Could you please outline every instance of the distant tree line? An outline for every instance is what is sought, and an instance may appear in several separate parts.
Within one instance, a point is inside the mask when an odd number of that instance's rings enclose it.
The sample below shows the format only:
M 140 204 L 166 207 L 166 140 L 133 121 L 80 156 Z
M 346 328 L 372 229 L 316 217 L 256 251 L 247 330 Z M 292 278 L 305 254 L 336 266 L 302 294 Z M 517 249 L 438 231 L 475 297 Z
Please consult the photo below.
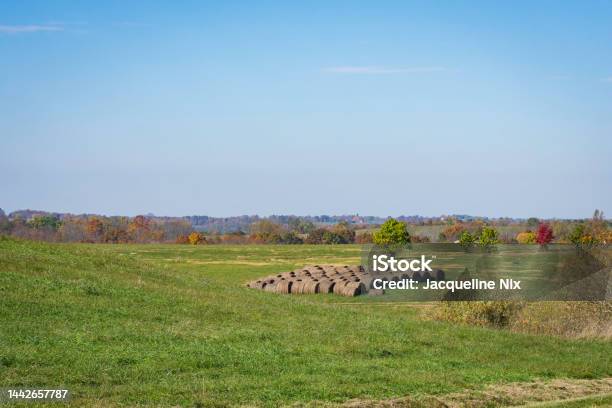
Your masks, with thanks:
M 60 242 L 107 243 L 140 243 L 163 242 L 174 242 L 180 237 L 189 234 L 193 229 L 187 220 L 172 220 L 164 221 L 154 220 L 142 215 L 131 217 L 116 216 L 112 217 L 96 216 L 66 216 L 60 217 L 54 214 L 36 215 L 27 220 L 18 216 L 9 219 L 0 209 L 0 233 L 27 239 Z
M 182 217 L 158 217 L 151 215 L 139 215 L 135 217 L 61 214 L 27 210 L 11 213 L 8 217 L 0 208 L 0 234 L 16 236 L 26 239 L 62 242 L 109 243 L 148 243 L 159 242 L 185 244 L 337 244 L 454 242 L 466 247 L 477 245 L 489 247 L 502 243 L 537 244 L 544 246 L 550 243 L 571 243 L 578 246 L 588 246 L 611 243 L 612 237 L 610 222 L 605 219 L 603 212 L 596 210 L 592 218 L 587 220 L 563 220 L 541 221 L 536 218 L 530 218 L 521 222 L 501 218 L 494 221 L 471 217 L 442 217 L 434 220 L 417 218 L 415 223 L 410 223 L 398 218 L 387 218 L 379 225 L 362 224 L 358 216 L 318 216 L 314 217 L 274 216 L 263 218 L 256 216 L 232 217 L 225 219 L 214 219 L 206 216 Z M 220 230 L 205 231 L 199 228 L 200 223 L 219 223 L 225 220 Z M 219 232 L 223 229 L 239 227 L 237 221 L 241 219 L 246 227 L 226 232 Z M 347 217 L 331 224 L 314 222 L 318 220 L 328 221 Z M 439 231 L 436 239 L 432 239 L 431 231 Z

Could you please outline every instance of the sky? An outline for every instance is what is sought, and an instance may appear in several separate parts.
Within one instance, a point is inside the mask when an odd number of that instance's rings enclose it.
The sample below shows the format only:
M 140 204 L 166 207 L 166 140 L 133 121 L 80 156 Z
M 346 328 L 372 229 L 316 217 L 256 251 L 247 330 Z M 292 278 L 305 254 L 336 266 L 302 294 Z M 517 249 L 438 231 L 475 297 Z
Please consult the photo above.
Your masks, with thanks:
M 355 1 L 262 2 L 150 1 L 4 1 L 0 2 L 0 205 L 6 212 L 25 208 L 74 213 L 232 216 L 243 214 L 357 214 L 382 216 L 460 214 L 521 217 L 586 218 L 597 208 L 612 213 L 612 1 L 467 2 Z

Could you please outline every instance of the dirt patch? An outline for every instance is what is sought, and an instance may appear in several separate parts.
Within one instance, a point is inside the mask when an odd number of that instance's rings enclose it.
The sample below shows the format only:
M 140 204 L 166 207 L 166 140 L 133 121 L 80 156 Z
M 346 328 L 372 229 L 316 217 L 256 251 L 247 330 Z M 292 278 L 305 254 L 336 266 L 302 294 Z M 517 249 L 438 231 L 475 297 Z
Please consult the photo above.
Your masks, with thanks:
M 481 390 L 473 390 L 436 396 L 412 397 L 405 397 L 387 400 L 351 400 L 339 406 L 350 408 L 422 408 L 426 407 L 463 408 L 472 408 L 522 406 L 550 402 L 562 402 L 591 396 L 612 395 L 612 377 L 594 380 L 566 379 L 558 379 L 550 381 L 538 381 L 534 382 L 491 385 Z

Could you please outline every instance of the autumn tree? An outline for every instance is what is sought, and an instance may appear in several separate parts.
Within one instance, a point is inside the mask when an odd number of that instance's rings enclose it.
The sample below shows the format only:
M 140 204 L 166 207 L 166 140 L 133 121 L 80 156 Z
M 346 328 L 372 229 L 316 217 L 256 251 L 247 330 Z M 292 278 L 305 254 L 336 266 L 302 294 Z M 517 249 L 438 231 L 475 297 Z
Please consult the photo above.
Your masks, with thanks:
M 364 232 L 356 235 L 355 239 L 355 243 L 360 244 L 369 244 L 373 243 L 373 237 L 372 233 L 368 232 Z
M 553 238 L 554 238 L 553 234 L 553 230 L 550 225 L 545 223 L 541 223 L 538 227 L 536 234 L 535 241 L 541 246 L 545 246 L 552 242 Z
M 82 217 L 70 216 L 65 216 L 62 221 L 62 224 L 59 230 L 60 239 L 65 242 L 86 242 L 88 237 L 87 226 L 87 220 Z
M 516 239 L 516 241 L 520 244 L 534 244 L 536 241 L 536 235 L 534 232 L 530 231 L 525 231 L 517 234 Z
M 130 242 L 131 238 L 128 231 L 130 221 L 128 217 L 120 216 L 105 218 L 103 224 L 103 242 L 112 243 L 123 243 Z
M 355 232 L 346 221 L 341 221 L 331 229 L 331 232 L 338 237 L 338 243 L 345 244 L 354 243 L 355 239 Z
M 86 229 L 88 237 L 91 242 L 100 242 L 103 232 L 104 225 L 101 219 L 97 217 L 90 217 L 87 222 L 87 226 Z
M 188 237 L 189 243 L 193 245 L 197 245 L 205 242 L 206 240 L 204 236 L 199 232 L 193 231 Z
M 269 220 L 262 220 L 252 224 L 250 230 L 251 228 L 251 240 L 256 243 L 281 243 L 282 240 L 281 235 L 284 232 L 282 226 Z
M 324 242 L 324 237 L 327 230 L 323 228 L 318 228 L 309 233 L 305 241 L 306 244 L 323 244 Z
M 609 243 L 612 239 L 612 234 L 608 226 L 608 223 L 605 219 L 603 211 L 596 209 L 594 212 L 593 216 L 588 222 L 586 226 L 587 233 L 592 237 L 594 242 L 598 244 L 604 244 Z
M 454 224 L 450 225 L 443 230 L 439 235 L 440 241 L 446 241 L 453 242 L 457 240 L 463 231 L 467 230 L 464 225 L 457 223 Z

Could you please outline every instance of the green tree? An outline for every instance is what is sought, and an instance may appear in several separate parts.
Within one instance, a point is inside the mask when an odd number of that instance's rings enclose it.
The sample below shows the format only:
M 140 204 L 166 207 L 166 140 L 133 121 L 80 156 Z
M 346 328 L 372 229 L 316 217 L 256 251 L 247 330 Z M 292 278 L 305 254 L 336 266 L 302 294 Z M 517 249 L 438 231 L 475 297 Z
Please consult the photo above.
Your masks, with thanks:
M 40 229 L 57 230 L 61 225 L 61 221 L 56 217 L 52 215 L 43 215 L 41 216 L 36 216 L 29 221 L 30 226 L 35 229 Z
M 373 242 L 378 245 L 386 245 L 405 244 L 410 243 L 410 236 L 405 223 L 396 220 L 391 218 L 381 225 L 380 230 L 373 234 Z
M 499 243 L 498 232 L 494 228 L 485 226 L 482 230 L 478 240 L 478 244 L 482 247 L 488 249 L 492 249 L 495 245 Z
M 573 229 L 568 236 L 569 241 L 575 245 L 578 246 L 582 243 L 582 238 L 585 234 L 585 227 L 583 224 L 579 224 L 573 227 Z
M 464 230 L 460 235 L 459 238 L 459 243 L 465 250 L 469 250 L 473 247 L 476 240 L 476 239 L 477 238 L 467 231 Z

